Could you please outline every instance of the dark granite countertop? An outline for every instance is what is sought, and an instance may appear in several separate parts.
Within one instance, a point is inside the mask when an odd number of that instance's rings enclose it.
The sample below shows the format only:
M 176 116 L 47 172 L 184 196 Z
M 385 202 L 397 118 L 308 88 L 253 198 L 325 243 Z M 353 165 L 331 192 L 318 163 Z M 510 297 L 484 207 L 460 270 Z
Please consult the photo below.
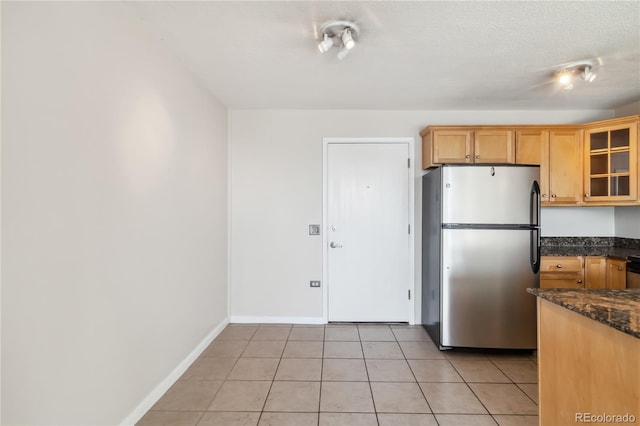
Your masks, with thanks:
M 529 288 L 528 292 L 536 296 L 564 307 L 572 311 L 640 339 L 640 289 L 601 290 L 597 289 L 551 289 Z
M 626 248 L 606 246 L 566 246 L 541 246 L 541 256 L 600 256 L 616 258 L 626 260 L 629 255 L 640 255 L 640 250 Z

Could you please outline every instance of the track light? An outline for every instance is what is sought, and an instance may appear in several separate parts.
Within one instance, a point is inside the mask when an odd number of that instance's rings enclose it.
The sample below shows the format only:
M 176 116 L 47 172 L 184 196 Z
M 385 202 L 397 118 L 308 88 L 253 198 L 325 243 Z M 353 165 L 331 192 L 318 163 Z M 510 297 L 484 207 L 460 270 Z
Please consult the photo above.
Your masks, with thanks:
M 321 53 L 323 53 L 329 50 L 333 45 L 333 40 L 327 33 L 323 34 L 323 40 L 318 43 L 318 48 Z
M 592 70 L 591 66 L 585 66 L 581 74 L 582 79 L 585 81 L 590 83 L 594 81 L 596 77 L 596 74 L 592 72 Z
M 592 70 L 594 65 L 602 65 L 602 61 L 598 58 L 595 60 L 585 60 L 568 63 L 563 65 L 563 67 L 555 71 L 554 76 L 557 83 L 565 90 L 572 90 L 574 87 L 574 81 L 576 76 L 580 76 L 581 79 L 589 83 L 593 82 L 597 76 Z
M 325 53 L 332 48 L 330 47 L 337 46 L 340 48 L 337 55 L 338 59 L 342 59 L 355 47 L 359 34 L 359 27 L 355 23 L 348 21 L 330 21 L 321 27 L 320 33 L 322 38 L 318 43 L 318 48 L 321 53 Z
M 352 37 L 351 32 L 347 27 L 343 32 L 341 37 L 342 43 L 344 48 L 349 50 L 354 48 L 355 46 L 355 42 Z

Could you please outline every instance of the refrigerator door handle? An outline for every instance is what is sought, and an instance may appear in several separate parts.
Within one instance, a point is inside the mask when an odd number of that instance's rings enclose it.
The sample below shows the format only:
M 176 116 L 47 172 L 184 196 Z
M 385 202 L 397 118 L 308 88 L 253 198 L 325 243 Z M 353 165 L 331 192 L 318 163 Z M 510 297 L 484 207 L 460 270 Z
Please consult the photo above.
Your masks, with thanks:
M 535 227 L 539 227 L 539 222 L 541 209 L 540 196 L 540 188 L 538 182 L 534 180 L 531 185 L 530 200 L 530 225 Z
M 533 228 L 530 232 L 530 260 L 532 271 L 537 274 L 540 268 L 540 233 L 539 222 L 541 210 L 540 195 L 540 188 L 538 182 L 534 180 L 531 186 L 530 199 L 530 223 Z

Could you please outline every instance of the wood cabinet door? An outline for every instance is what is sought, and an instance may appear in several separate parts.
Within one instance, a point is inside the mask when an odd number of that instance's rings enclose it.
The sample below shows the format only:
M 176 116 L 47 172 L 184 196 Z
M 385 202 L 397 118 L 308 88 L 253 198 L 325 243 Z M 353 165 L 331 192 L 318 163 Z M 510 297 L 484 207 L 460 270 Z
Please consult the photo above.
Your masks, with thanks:
M 585 288 L 598 289 L 602 289 L 607 288 L 606 282 L 607 270 L 606 258 L 603 257 L 587 256 L 584 261 L 585 279 Z
M 434 130 L 432 136 L 432 143 L 433 163 L 440 164 L 450 163 L 455 164 L 473 163 L 472 152 L 472 130 Z
M 531 165 L 540 165 L 541 163 L 542 150 L 546 146 L 548 150 L 548 142 L 549 132 L 544 130 L 529 129 L 525 130 L 516 130 L 515 143 L 515 160 L 516 164 Z
M 545 168 L 548 173 L 548 177 L 545 184 L 548 188 L 547 198 L 543 196 L 543 202 L 565 204 L 578 204 L 582 199 L 582 164 L 580 131 L 573 129 L 571 130 L 553 130 L 549 132 L 548 157 L 542 158 L 548 162 Z
M 637 150 L 638 140 L 637 131 L 637 122 L 625 124 L 586 130 L 584 134 L 584 202 L 596 202 L 635 201 L 637 197 L 638 171 Z
M 607 288 L 614 289 L 622 289 L 626 288 L 626 261 L 622 260 L 614 259 L 607 259 L 606 266 L 607 269 L 606 274 L 607 284 Z
M 515 163 L 515 147 L 514 132 L 510 130 L 476 130 L 474 133 L 474 163 L 504 163 L 511 164 Z

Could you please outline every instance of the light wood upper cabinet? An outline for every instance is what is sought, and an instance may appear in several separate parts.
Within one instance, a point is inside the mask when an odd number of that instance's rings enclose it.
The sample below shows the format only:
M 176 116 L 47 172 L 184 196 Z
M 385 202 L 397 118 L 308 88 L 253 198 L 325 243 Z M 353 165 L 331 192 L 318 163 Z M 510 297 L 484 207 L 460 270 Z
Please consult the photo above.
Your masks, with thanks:
M 523 129 L 519 130 L 516 130 L 515 149 L 515 160 L 516 164 L 533 165 L 541 165 L 541 159 L 542 147 L 548 144 L 549 133 L 547 130 L 533 129 Z
M 607 288 L 612 289 L 621 289 L 626 288 L 626 261 L 617 259 L 608 258 L 606 262 L 606 278 Z
M 474 133 L 474 150 L 473 157 L 475 163 L 504 163 L 511 164 L 515 163 L 515 149 L 514 132 L 510 130 L 476 130 Z
M 501 164 L 515 164 L 515 144 L 514 131 L 500 128 L 459 128 L 447 126 L 426 127 L 421 133 L 423 144 L 423 170 L 443 164 L 480 164 L 484 163 Z
M 432 132 L 433 142 L 433 162 L 438 164 L 451 163 L 473 163 L 472 155 L 473 153 L 472 146 L 472 131 L 468 130 L 437 130 Z
M 555 129 L 549 131 L 549 139 L 543 140 L 540 177 L 542 205 L 574 205 L 580 203 L 582 199 L 582 152 L 580 134 L 580 130 L 574 128 L 563 130 Z
M 584 137 L 584 186 L 585 190 L 584 199 L 585 203 L 592 203 L 618 201 L 637 201 L 638 169 L 638 146 L 637 121 L 631 121 L 599 127 L 586 129 Z
M 543 206 L 608 205 L 640 205 L 640 116 L 631 116 L 577 125 L 489 125 L 429 126 L 422 130 L 422 167 L 427 169 L 445 164 L 505 164 L 540 165 L 541 202 Z

